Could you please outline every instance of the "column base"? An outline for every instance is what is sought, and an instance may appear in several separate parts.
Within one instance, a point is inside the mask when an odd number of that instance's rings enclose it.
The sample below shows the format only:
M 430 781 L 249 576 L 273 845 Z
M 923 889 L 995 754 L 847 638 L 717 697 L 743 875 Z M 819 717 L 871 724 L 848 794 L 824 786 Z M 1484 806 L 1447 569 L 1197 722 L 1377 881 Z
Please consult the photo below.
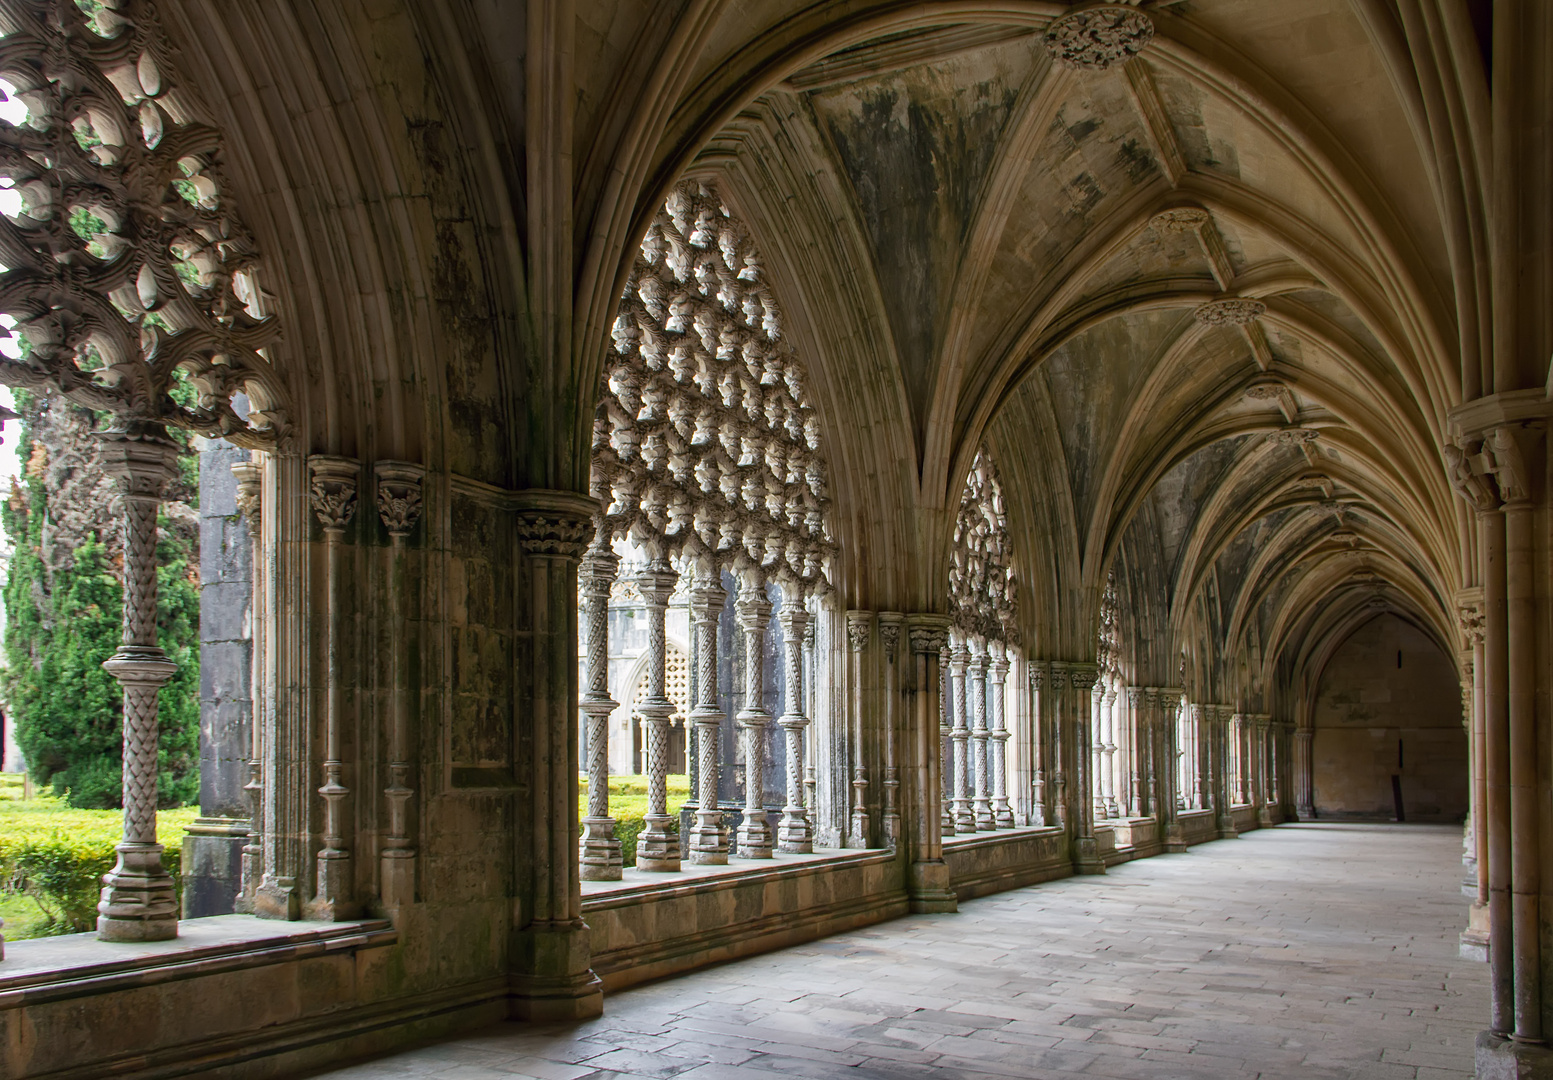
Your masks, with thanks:
M 673 817 L 666 817 L 661 824 L 656 824 L 649 816 L 648 825 L 637 837 L 637 869 L 652 873 L 678 873 L 680 868 L 679 833 L 672 833 L 664 827 Z M 619 878 L 594 878 L 600 881 L 615 881 Z
M 948 865 L 940 860 L 914 862 L 909 869 L 907 887 L 910 911 L 915 914 L 938 913 L 953 913 L 958 911 L 958 898 L 952 887 Z
M 784 853 L 812 853 L 813 849 L 812 831 L 806 818 L 801 811 L 785 811 L 778 827 L 777 838 L 777 850 Z
M 615 820 L 609 817 L 595 818 L 583 818 L 584 835 L 580 843 L 579 871 L 580 879 L 587 881 L 622 881 L 623 867 L 622 842 L 614 837 Z
M 1500 1036 L 1488 1031 L 1478 1033 L 1475 1050 L 1475 1080 L 1550 1080 L 1553 1076 L 1553 1050 L 1544 1045 L 1518 1042 L 1511 1038 Z
M 416 852 L 405 848 L 383 850 L 380 857 L 380 887 L 382 903 L 386 909 L 397 910 L 412 905 L 415 901 L 415 886 Z
M 742 821 L 736 832 L 737 853 L 739 857 L 750 859 L 769 859 L 773 857 L 773 839 L 764 809 L 751 809 L 746 807 Z
M 117 845 L 117 861 L 113 869 L 104 877 L 98 909 L 97 931 L 100 940 L 116 942 L 136 942 L 170 940 L 177 937 L 178 911 L 171 877 L 160 863 L 163 848 L 160 844 L 123 842 Z
M 684 861 L 694 865 L 726 865 L 728 857 L 728 831 L 724 824 L 724 813 L 717 808 L 703 809 L 698 806 L 694 813 L 695 821 L 689 832 L 689 847 L 683 854 Z
M 1078 874 L 1093 875 L 1106 873 L 1106 866 L 1099 854 L 1095 837 L 1080 837 L 1073 840 L 1073 858 L 1074 872 Z
M 1007 803 L 1006 799 L 1000 800 L 995 800 L 993 815 L 993 827 L 999 829 L 1010 829 L 1015 827 L 1015 820 L 1011 809 Z
M 514 956 L 523 970 L 512 975 L 510 982 L 509 1016 L 514 1019 L 536 1022 L 572 1022 L 598 1017 L 603 1011 L 603 983 L 588 966 L 590 941 L 587 928 L 580 919 L 565 923 L 535 924 L 516 934 Z
M 1188 845 L 1184 837 L 1184 831 L 1179 822 L 1172 822 L 1165 825 L 1163 832 L 1163 848 L 1166 853 L 1185 853 L 1188 849 Z
M 1468 927 L 1459 936 L 1459 954 L 1462 959 L 1487 962 L 1490 937 L 1489 928 L 1489 914 L 1487 905 L 1474 903 L 1470 906 Z
M 336 853 L 327 851 L 320 853 L 317 859 L 317 879 L 318 895 L 306 907 L 308 918 L 317 921 L 346 921 L 359 917 L 362 907 L 351 898 L 352 874 L 351 859 L 349 853 Z
M 301 902 L 293 878 L 265 878 L 255 891 L 252 901 L 252 914 L 258 918 L 288 921 L 298 921 L 301 917 Z

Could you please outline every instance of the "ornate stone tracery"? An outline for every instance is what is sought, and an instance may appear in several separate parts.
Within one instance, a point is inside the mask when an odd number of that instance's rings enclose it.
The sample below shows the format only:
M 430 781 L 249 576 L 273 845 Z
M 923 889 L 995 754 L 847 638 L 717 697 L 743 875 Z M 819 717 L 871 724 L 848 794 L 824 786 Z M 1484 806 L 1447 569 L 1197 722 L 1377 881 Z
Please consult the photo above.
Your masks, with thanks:
M 952 829 L 960 833 L 1012 826 L 1013 820 L 1007 797 L 1007 738 L 1003 701 L 1009 647 L 1019 642 L 1015 618 L 1015 589 L 1002 487 L 991 455 L 984 448 L 979 451 L 966 482 L 957 515 L 949 572 L 949 604 L 952 642 L 946 669 L 951 673 L 954 723 L 944 749 L 944 773 L 953 777 L 948 798 L 952 805 Z
M 1002 488 L 994 462 L 985 448 L 979 452 L 966 483 L 956 521 L 949 580 L 950 614 L 955 628 L 969 635 L 975 635 L 1016 644 L 1017 631 L 1014 625 L 1015 585 L 1009 558 L 1010 547 Z
M 1053 59 L 1062 66 L 1082 70 L 1102 70 L 1126 61 L 1143 49 L 1153 39 L 1154 27 L 1149 17 L 1135 8 L 1119 5 L 1104 5 L 1071 12 L 1054 19 L 1045 33 L 1045 44 Z
M 594 427 L 590 489 L 600 503 L 596 547 L 627 537 L 668 576 L 675 561 L 696 578 L 692 592 L 699 658 L 693 746 L 701 807 L 682 854 L 655 831 L 643 835 L 644 869 L 677 869 L 679 861 L 726 863 L 729 839 L 717 808 L 718 736 L 716 607 L 723 569 L 740 576 L 739 606 L 749 678 L 746 707 L 737 717 L 745 736 L 747 795 L 737 846 L 746 857 L 769 858 L 775 839 L 786 850 L 807 850 L 810 833 L 801 775 L 790 775 L 780 838 L 765 821 L 760 780 L 770 714 L 762 702 L 763 682 L 758 677 L 769 615 L 765 582 L 781 586 L 783 630 L 801 634 L 806 627 L 805 598 L 828 590 L 828 563 L 834 546 L 826 516 L 829 499 L 817 417 L 804 395 L 802 366 L 782 338 L 780 315 L 747 231 L 708 184 L 688 179 L 675 187 L 647 231 L 622 294 Z M 668 763 L 661 731 L 648 741 L 649 822 L 669 822 L 661 780 Z M 802 742 L 808 719 L 794 701 L 780 721 L 788 740 L 786 761 L 789 772 L 803 769 Z M 662 633 L 652 634 L 648 670 L 664 670 Z M 789 692 L 802 685 L 801 671 L 788 671 Z M 605 814 L 593 812 L 602 851 Z M 607 560 L 593 560 L 584 573 L 607 571 Z M 663 611 L 649 602 L 657 629 Z M 608 737 L 597 722 L 589 732 Z M 802 653 L 789 650 L 789 665 Z
M 16 193 L 15 211 L 0 216 L 0 312 L 14 320 L 20 355 L 0 360 L 0 382 L 113 414 L 113 428 L 100 434 L 105 462 L 125 497 L 124 633 L 122 646 L 104 665 L 124 687 L 124 836 L 99 904 L 99 935 L 110 940 L 156 940 L 176 936 L 176 905 L 156 837 L 157 690 L 176 670 L 157 643 L 155 539 L 158 507 L 182 449 L 166 429 L 183 429 L 253 449 L 272 447 L 284 430 L 279 381 L 261 351 L 279 331 L 263 309 L 253 241 L 235 211 L 221 176 L 221 133 L 200 118 L 197 102 L 182 88 L 153 6 L 145 0 L 106 0 L 89 12 L 69 0 L 0 0 L 0 80 L 24 114 L 0 124 L 0 187 Z

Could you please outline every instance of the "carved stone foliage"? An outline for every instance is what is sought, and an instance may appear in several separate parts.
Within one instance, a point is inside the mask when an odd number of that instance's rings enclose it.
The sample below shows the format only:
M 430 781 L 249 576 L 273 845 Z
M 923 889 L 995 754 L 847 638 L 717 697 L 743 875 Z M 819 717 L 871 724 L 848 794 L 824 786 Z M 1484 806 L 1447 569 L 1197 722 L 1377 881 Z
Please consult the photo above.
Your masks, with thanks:
M 949 589 L 950 615 L 956 628 L 966 633 L 1016 645 L 1015 608 L 1015 584 L 1010 559 L 1010 546 L 1002 487 L 994 463 L 985 448 L 979 452 L 966 483 L 957 516 L 951 557 Z
M 1204 208 L 1187 206 L 1168 209 L 1156 214 L 1151 220 L 1151 225 L 1157 229 L 1169 233 L 1183 233 L 1195 230 L 1207 225 L 1210 219 L 1208 212 Z
M 1195 317 L 1199 322 L 1209 326 L 1247 325 L 1266 313 L 1266 305 L 1262 301 L 1240 297 L 1231 297 L 1211 301 L 1201 305 L 1195 311 Z
M 377 484 L 377 501 L 380 518 L 392 537 L 403 538 L 413 531 L 422 511 L 422 485 L 424 477 L 424 468 L 413 463 L 392 461 L 379 461 L 374 466 Z
M 1101 677 L 1118 674 L 1120 655 L 1119 596 L 1113 568 L 1108 575 L 1100 606 L 1097 648 L 1097 660 Z
M 647 232 L 621 300 L 606 370 L 606 388 L 595 418 L 591 491 L 605 506 L 606 525 L 658 554 L 712 555 L 720 560 L 749 563 L 780 579 L 822 584 L 833 543 L 827 523 L 827 482 L 816 414 L 805 398 L 802 365 L 781 339 L 780 315 L 747 232 L 707 184 L 686 180 L 675 188 Z
M 39 392 L 59 392 L 87 407 L 114 412 L 122 423 L 173 425 L 252 448 L 272 446 L 279 431 L 278 382 L 260 351 L 279 331 L 263 310 L 252 240 L 235 212 L 221 174 L 221 133 L 201 120 L 197 103 L 180 85 L 153 7 L 145 0 L 106 0 L 92 16 L 68 0 L 0 0 L 0 74 L 27 111 L 20 123 L 0 122 L 0 177 L 21 196 L 19 214 L 0 217 L 0 311 L 16 319 L 24 356 L 0 362 L 0 381 Z M 253 409 L 242 417 L 231 399 L 246 392 Z
M 1102 70 L 1129 59 L 1143 49 L 1154 36 L 1153 22 L 1136 8 L 1116 5 L 1109 5 L 1071 12 L 1052 21 L 1045 35 L 1046 47 L 1058 64 L 1075 69 Z

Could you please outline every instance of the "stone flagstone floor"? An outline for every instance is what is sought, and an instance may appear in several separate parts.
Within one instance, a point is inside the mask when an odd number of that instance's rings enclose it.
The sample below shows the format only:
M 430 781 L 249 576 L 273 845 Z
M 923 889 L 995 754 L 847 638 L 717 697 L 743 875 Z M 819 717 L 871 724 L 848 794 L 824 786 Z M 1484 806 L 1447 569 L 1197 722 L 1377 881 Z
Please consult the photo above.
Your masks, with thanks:
M 869 1080 L 989 1080 L 1008 1077 L 1217 1078 L 1281 1077 L 1440 1080 L 1470 1076 L 1473 1040 L 1487 1012 L 1487 966 L 1457 958 L 1457 934 L 1465 922 L 1459 828 L 1403 825 L 1293 824 L 1118 867 L 1103 877 L 1067 879 L 964 903 L 958 915 L 916 916 L 612 995 L 601 1020 L 565 1027 L 504 1026 L 325 1074 L 337 1080 L 380 1078 L 603 1080 L 644 1077 L 696 1080 L 771 1080 L 772 1076 Z

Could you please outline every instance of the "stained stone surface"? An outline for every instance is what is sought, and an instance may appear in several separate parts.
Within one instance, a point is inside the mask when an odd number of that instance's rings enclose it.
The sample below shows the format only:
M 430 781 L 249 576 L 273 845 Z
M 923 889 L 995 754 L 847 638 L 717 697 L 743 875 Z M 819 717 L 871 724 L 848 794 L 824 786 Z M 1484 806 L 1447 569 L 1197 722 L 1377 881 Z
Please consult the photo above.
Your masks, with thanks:
M 575 1080 L 673 1076 L 707 1080 L 758 1080 L 778 1076 L 927 1080 L 1006 1077 L 1223 1078 L 1279 1077 L 1441 1080 L 1470 1076 L 1474 1036 L 1486 1016 L 1487 967 L 1455 956 L 1460 922 L 1459 831 L 1438 826 L 1309 823 L 1256 831 L 1240 840 L 1195 847 L 1186 855 L 1128 863 L 1101 877 L 1071 878 L 965 903 L 957 915 L 917 916 L 610 996 L 602 1019 L 570 1027 L 504 1025 L 456 1040 L 325 1074 L 334 1078 L 419 1077 L 471 1080 L 512 1076 Z

